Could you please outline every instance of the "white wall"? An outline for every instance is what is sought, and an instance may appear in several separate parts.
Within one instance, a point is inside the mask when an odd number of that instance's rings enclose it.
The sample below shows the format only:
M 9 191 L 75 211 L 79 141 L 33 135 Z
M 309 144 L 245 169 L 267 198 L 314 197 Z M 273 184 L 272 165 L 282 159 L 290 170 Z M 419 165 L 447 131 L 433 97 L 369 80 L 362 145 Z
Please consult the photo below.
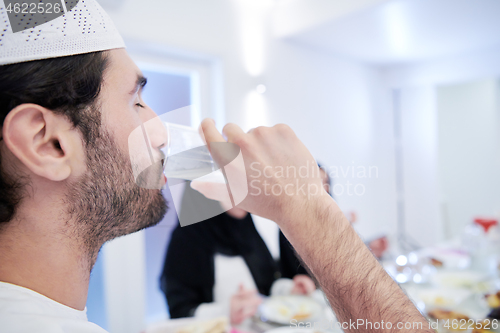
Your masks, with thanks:
M 454 84 L 487 78 L 492 78 L 500 76 L 500 46 L 491 48 L 438 59 L 434 59 L 418 63 L 386 67 L 382 69 L 384 80 L 389 87 L 416 86 L 430 86 L 450 84 Z
M 486 204 L 491 208 L 483 209 L 480 204 L 471 207 L 469 195 L 464 189 L 478 189 L 479 183 L 486 184 L 487 180 L 481 180 L 473 185 L 474 180 L 463 173 L 470 175 L 472 171 L 464 169 L 469 167 L 454 165 L 463 156 L 455 155 L 454 160 L 442 156 L 453 146 L 460 150 L 460 144 L 465 138 L 469 138 L 469 144 L 474 140 L 475 151 L 485 143 L 470 138 L 478 138 L 480 131 L 473 130 L 470 134 L 461 135 L 455 131 L 452 139 L 444 143 L 440 132 L 449 132 L 459 122 L 464 126 L 469 121 L 483 117 L 479 109 L 485 110 L 484 103 L 492 103 L 492 97 L 486 98 L 493 88 L 466 95 L 461 90 L 472 81 L 485 80 L 500 77 L 500 66 L 498 60 L 500 56 L 500 47 L 412 64 L 385 67 L 381 69 L 382 83 L 386 85 L 386 90 L 397 88 L 403 92 L 403 115 L 406 119 L 404 127 L 405 188 L 406 227 L 419 243 L 426 245 L 458 235 L 464 225 L 475 213 L 491 215 L 496 213 L 492 204 Z M 485 159 L 490 168 L 499 168 L 498 151 Z M 448 96 L 443 102 L 446 112 L 438 118 L 438 96 L 443 93 Z M 498 197 L 481 193 L 477 200 L 482 201 L 489 195 L 488 202 Z M 493 172 L 488 170 L 490 185 L 485 188 L 493 187 L 497 180 L 492 178 Z M 491 125 L 499 123 L 493 123 L 492 105 L 488 109 Z M 475 105 L 468 106 L 464 104 L 470 97 Z M 446 165 L 446 170 L 452 170 L 452 176 L 439 165 Z M 454 198 L 448 197 L 448 191 Z M 461 89 L 459 84 L 465 84 Z M 492 132 L 487 127 L 486 132 Z
M 436 90 L 432 87 L 425 86 L 405 88 L 401 92 L 401 123 L 403 174 L 405 232 L 421 246 L 431 246 L 443 239 L 443 227 L 441 222 L 439 202 L 438 153 L 438 122 L 436 102 Z
M 483 216 L 489 217 L 497 215 L 500 211 L 500 160 L 498 154 L 499 150 L 499 117 L 500 105 L 498 104 L 500 91 L 497 79 L 488 79 L 455 85 L 438 87 L 439 145 L 439 176 L 442 192 L 442 204 L 447 216 L 446 222 L 451 235 L 457 235 L 467 223 L 471 223 L 474 217 Z
M 270 112 L 270 123 L 284 122 L 292 127 L 317 159 L 329 169 L 335 188 L 335 198 L 345 212 L 354 211 L 358 214 L 357 228 L 365 238 L 369 238 L 383 230 L 392 230 L 395 222 L 395 207 L 392 115 L 386 104 L 384 91 L 378 88 L 379 72 L 375 69 L 282 41 L 275 41 L 272 46 L 272 52 L 267 79 L 268 92 L 266 96 Z

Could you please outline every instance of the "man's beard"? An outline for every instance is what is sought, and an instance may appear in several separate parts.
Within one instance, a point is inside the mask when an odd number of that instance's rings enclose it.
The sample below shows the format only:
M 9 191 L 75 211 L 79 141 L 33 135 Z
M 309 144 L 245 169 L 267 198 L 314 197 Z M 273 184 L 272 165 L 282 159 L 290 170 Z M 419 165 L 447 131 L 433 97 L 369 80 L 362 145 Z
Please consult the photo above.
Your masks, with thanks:
M 92 267 L 99 249 L 106 241 L 141 230 L 159 223 L 167 211 L 167 204 L 160 190 L 145 189 L 137 186 L 134 180 L 130 159 L 121 152 L 108 132 L 101 128 L 99 132 L 87 146 L 87 173 L 80 178 L 76 183 L 72 183 L 68 192 L 67 201 L 69 208 L 69 213 L 75 220 L 74 226 L 75 235 L 78 239 L 83 241 L 83 245 L 89 256 L 90 263 Z

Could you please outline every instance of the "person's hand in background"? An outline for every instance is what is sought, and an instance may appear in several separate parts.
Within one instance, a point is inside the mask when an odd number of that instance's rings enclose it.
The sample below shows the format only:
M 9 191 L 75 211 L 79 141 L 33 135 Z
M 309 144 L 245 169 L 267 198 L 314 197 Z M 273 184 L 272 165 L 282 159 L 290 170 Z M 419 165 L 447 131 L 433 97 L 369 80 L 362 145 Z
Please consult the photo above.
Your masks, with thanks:
M 258 294 L 256 290 L 251 290 L 245 289 L 243 285 L 240 285 L 238 291 L 231 297 L 230 304 L 230 321 L 232 325 L 237 325 L 242 323 L 246 319 L 254 315 L 257 311 L 258 307 L 262 302 L 262 298 Z
M 297 274 L 293 279 L 293 283 L 294 283 L 293 287 L 291 291 L 291 294 L 305 295 L 309 295 L 316 290 L 316 288 L 315 284 L 311 278 L 309 276 L 301 274 Z
M 372 252 L 376 257 L 380 259 L 388 248 L 388 241 L 387 237 L 384 236 L 374 240 L 369 243 L 368 246 Z

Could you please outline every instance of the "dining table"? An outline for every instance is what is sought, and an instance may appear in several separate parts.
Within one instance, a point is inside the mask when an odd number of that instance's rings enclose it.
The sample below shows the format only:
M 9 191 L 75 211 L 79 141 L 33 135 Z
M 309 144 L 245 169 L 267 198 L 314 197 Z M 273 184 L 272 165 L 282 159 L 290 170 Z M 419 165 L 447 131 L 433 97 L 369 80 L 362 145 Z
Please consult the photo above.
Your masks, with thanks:
M 442 320 L 437 322 L 431 318 L 434 310 L 441 310 L 458 314 L 474 322 L 480 322 L 485 319 L 492 309 L 487 300 L 486 296 L 500 291 L 500 279 L 498 274 L 493 274 L 475 269 L 470 260 L 463 252 L 454 250 L 453 246 L 446 245 L 427 248 L 386 259 L 381 264 L 412 301 L 421 313 L 437 325 L 437 332 L 442 333 L 460 332 L 471 333 L 473 329 L 459 329 L 460 327 L 448 325 Z M 263 302 L 257 313 L 240 324 L 228 328 L 228 333 L 339 333 L 343 332 L 322 291 L 318 289 L 309 299 L 317 303 L 318 307 L 313 318 L 294 322 L 285 320 L 272 320 L 266 317 L 265 305 L 270 304 L 274 297 L 264 297 Z M 204 321 L 200 318 L 183 318 L 167 320 L 149 325 L 143 333 L 178 333 L 180 328 Z M 489 331 L 500 333 L 500 322 L 494 321 L 498 324 Z

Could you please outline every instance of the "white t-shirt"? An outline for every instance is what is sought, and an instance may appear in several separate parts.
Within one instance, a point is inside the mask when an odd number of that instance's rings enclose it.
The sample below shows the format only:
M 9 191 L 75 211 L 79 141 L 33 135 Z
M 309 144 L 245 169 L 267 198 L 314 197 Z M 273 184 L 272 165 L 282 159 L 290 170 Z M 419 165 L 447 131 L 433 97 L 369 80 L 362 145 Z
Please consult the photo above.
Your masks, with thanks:
M 55 301 L 32 290 L 8 283 L 0 282 L 0 332 L 18 333 L 106 333 L 106 331 L 97 325 L 88 321 L 86 313 L 86 309 L 81 311 L 71 308 Z

